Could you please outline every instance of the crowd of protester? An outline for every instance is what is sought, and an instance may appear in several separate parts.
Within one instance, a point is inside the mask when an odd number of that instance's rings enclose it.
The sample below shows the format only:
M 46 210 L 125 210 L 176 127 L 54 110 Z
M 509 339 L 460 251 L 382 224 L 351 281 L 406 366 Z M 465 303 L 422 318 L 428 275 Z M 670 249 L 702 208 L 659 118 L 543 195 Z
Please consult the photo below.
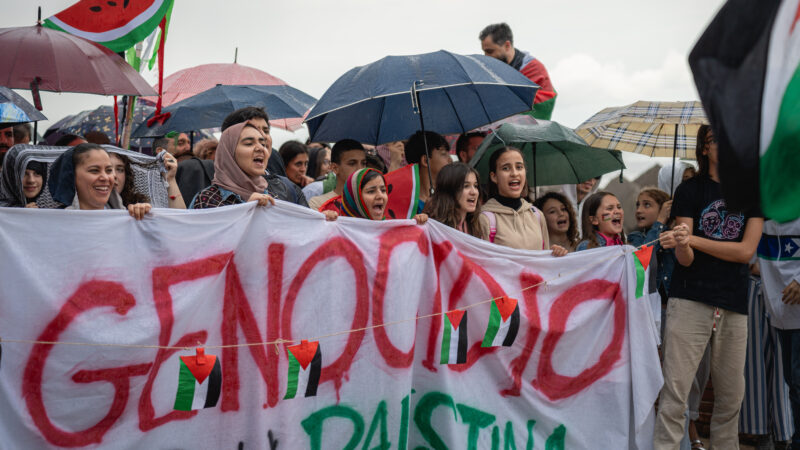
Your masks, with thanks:
M 452 149 L 445 137 L 433 131 L 417 132 L 404 140 L 372 147 L 348 138 L 334 143 L 288 141 L 273 150 L 268 114 L 261 108 L 249 107 L 232 112 L 222 123 L 220 140 L 204 139 L 193 145 L 185 132 L 176 131 L 153 141 L 153 152 L 160 155 L 169 208 L 218 208 L 252 201 L 267 208 L 279 199 L 321 212 L 329 222 L 343 216 L 375 220 L 387 220 L 388 193 L 385 174 L 412 164 L 419 166 L 419 200 L 412 217 L 422 226 L 430 218 L 475 238 L 516 249 L 546 251 L 552 258 L 605 246 L 653 245 L 650 290 L 663 307 L 661 326 L 664 384 L 659 400 L 654 441 L 657 449 L 675 449 L 686 436 L 686 419 L 692 448 L 703 448 L 693 422 L 709 375 L 713 381 L 715 401 L 709 431 L 715 448 L 738 448 L 738 431 L 774 436 L 779 446 L 800 434 L 800 341 L 791 329 L 776 331 L 772 351 L 782 365 L 769 389 L 788 399 L 780 409 L 785 426 L 779 430 L 763 411 L 754 412 L 764 424 L 749 431 L 743 418 L 752 413 L 742 407 L 746 389 L 764 389 L 764 381 L 745 380 L 746 366 L 760 341 L 748 345 L 748 313 L 761 329 L 774 330 L 765 318 L 758 265 L 754 257 L 765 223 L 760 211 L 729 211 L 722 197 L 718 175 L 717 143 L 709 126 L 699 127 L 696 152 L 698 169 L 684 162 L 660 170 L 657 185 L 641 189 L 634 205 L 624 205 L 614 194 L 599 189 L 597 178 L 578 184 L 529 189 L 522 151 L 509 145 L 495 150 L 489 158 L 488 183 L 481 186 L 479 173 L 468 164 L 487 134 L 475 131 L 459 136 Z M 23 168 L 14 162 L 30 140 L 30 125 L 0 128 L 0 152 L 6 156 L 0 177 L 4 206 L 36 208 L 45 189 L 60 208 L 89 210 L 125 209 L 138 221 L 154 211 L 148 193 L 137 190 L 129 158 L 107 146 L 103 136 L 63 134 L 55 145 L 68 148 L 53 162 L 29 161 Z M 488 27 L 480 36 L 485 51 L 513 65 L 524 60 L 501 24 Z M 786 286 L 772 288 L 788 306 L 800 303 L 799 270 L 790 275 Z M 636 228 L 626 233 L 623 227 L 625 211 L 635 215 Z M 526 59 L 530 70 L 540 74 L 545 68 Z M 787 280 L 786 274 L 777 274 L 772 279 Z M 554 94 L 540 101 L 555 100 Z M 750 405 L 758 411 L 766 406 Z

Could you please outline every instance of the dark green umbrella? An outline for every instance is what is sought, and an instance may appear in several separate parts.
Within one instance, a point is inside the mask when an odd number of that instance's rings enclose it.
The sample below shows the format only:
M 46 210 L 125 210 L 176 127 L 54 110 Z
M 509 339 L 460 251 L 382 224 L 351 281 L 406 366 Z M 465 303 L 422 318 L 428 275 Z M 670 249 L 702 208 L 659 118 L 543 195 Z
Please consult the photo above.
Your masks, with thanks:
M 487 183 L 489 179 L 489 159 L 493 152 L 505 146 L 512 146 L 521 149 L 526 166 L 528 184 L 532 187 L 565 184 L 578 184 L 591 178 L 598 177 L 606 173 L 625 168 L 620 151 L 594 148 L 588 146 L 572 129 L 551 121 L 537 120 L 536 125 L 505 123 L 486 137 L 468 165 L 476 168 L 481 176 L 481 183 Z

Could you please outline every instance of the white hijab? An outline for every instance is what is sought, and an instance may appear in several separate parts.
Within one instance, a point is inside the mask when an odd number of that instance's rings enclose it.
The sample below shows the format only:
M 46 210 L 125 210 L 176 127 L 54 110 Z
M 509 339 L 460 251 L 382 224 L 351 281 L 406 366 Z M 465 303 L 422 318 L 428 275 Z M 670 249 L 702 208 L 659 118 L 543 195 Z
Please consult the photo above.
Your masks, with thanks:
M 675 165 L 674 174 L 674 180 L 673 177 L 673 169 L 671 164 L 664 166 L 659 170 L 658 177 L 658 188 L 663 191 L 669 193 L 670 197 L 674 196 L 674 191 L 682 182 L 684 172 L 688 169 L 693 169 L 694 167 L 688 163 L 683 161 L 677 161 Z

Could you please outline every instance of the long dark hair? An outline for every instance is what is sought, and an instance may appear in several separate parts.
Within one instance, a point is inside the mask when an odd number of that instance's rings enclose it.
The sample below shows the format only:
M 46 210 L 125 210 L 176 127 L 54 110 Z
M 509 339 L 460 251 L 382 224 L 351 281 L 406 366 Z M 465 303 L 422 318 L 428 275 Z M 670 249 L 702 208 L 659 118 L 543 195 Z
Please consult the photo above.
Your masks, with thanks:
M 458 199 L 463 190 L 466 179 L 469 173 L 473 173 L 476 180 L 480 179 L 477 171 L 466 164 L 460 162 L 456 162 L 443 167 L 437 175 L 435 192 L 425 205 L 424 211 L 431 218 L 453 228 L 459 226 L 459 220 L 456 212 L 458 207 Z M 468 234 L 481 238 L 483 230 L 479 220 L 480 212 L 480 205 L 475 212 L 467 213 L 465 220 Z M 478 206 L 482 203 L 479 189 Z
M 543 212 L 545 203 L 549 200 L 555 200 L 563 204 L 567 211 L 569 223 L 569 226 L 566 233 L 567 238 L 573 246 L 579 242 L 579 234 L 578 230 L 575 210 L 570 200 L 562 194 L 557 192 L 548 192 L 534 201 L 534 205 Z
M 124 206 L 127 206 L 131 204 L 142 203 L 149 203 L 150 201 L 146 195 L 140 193 L 135 190 L 135 182 L 133 170 L 132 170 L 129 158 L 119 153 L 109 152 L 109 157 L 117 157 L 123 162 L 125 169 L 125 181 L 122 192 L 120 194 Z
M 597 215 L 598 210 L 600 207 L 605 196 L 612 196 L 617 198 L 615 194 L 607 191 L 598 191 L 590 196 L 586 201 L 582 210 L 582 240 L 589 240 L 588 248 L 593 248 L 600 247 L 596 234 L 598 227 L 592 224 L 590 217 Z M 624 243 L 626 240 L 624 230 L 619 234 Z
M 500 156 L 510 151 L 517 151 L 523 158 L 523 165 L 524 163 L 524 156 L 521 150 L 517 148 L 509 146 L 507 146 L 496 150 L 490 157 L 489 162 L 489 169 L 490 173 L 496 173 L 497 166 L 497 162 Z M 497 184 L 491 180 L 489 176 L 488 187 L 488 198 L 494 198 L 499 196 L 499 190 Z M 528 192 L 527 178 L 522 179 L 523 187 L 520 199 L 521 198 L 527 198 Z
M 704 124 L 699 127 L 696 142 L 696 160 L 697 160 L 699 169 L 696 176 L 709 176 L 709 162 L 708 155 L 702 152 L 707 148 L 706 143 L 706 138 L 710 131 L 711 133 L 711 126 Z

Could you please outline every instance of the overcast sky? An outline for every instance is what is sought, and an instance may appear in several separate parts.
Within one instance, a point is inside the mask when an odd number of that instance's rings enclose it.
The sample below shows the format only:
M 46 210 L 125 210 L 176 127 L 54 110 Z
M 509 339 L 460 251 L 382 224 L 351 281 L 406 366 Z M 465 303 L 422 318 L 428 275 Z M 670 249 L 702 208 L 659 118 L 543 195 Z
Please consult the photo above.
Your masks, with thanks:
M 513 29 L 515 46 L 530 53 L 545 63 L 558 94 L 553 119 L 574 128 L 603 107 L 624 105 L 639 100 L 677 101 L 698 99 L 687 63 L 688 52 L 723 2 L 719 0 L 623 1 L 556 0 L 551 1 L 361 0 L 304 0 L 282 1 L 244 0 L 176 0 L 166 46 L 165 75 L 199 64 L 233 62 L 235 47 L 239 49 L 238 62 L 270 73 L 318 99 L 337 78 L 352 67 L 366 64 L 387 55 L 417 54 L 443 49 L 464 54 L 481 53 L 478 33 L 487 24 L 506 21 Z M 0 27 L 34 25 L 37 5 L 41 4 L 45 18 L 71 5 L 75 0 L 0 0 Z M 43 111 L 53 121 L 66 115 L 113 102 L 112 98 L 94 95 L 42 93 Z M 293 137 L 289 132 L 275 140 Z

